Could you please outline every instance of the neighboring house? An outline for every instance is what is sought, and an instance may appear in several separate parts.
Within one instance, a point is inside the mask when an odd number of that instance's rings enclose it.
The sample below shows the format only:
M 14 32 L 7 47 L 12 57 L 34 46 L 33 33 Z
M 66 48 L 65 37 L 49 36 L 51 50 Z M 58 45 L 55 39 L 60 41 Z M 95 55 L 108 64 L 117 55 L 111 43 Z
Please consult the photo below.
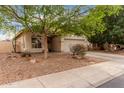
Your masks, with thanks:
M 16 39 L 17 45 L 17 52 L 26 52 L 24 51 L 33 52 L 43 52 L 44 48 L 42 34 L 29 32 L 19 31 L 21 32 L 17 33 Z M 70 51 L 70 47 L 74 45 L 75 44 L 82 44 L 87 45 L 88 43 L 87 39 L 84 37 L 85 38 L 74 36 L 70 36 L 66 37 L 68 36 L 62 38 L 57 36 L 53 36 L 55 37 L 48 37 L 48 49 L 51 53 L 51 51 L 58 52 L 68 52 Z

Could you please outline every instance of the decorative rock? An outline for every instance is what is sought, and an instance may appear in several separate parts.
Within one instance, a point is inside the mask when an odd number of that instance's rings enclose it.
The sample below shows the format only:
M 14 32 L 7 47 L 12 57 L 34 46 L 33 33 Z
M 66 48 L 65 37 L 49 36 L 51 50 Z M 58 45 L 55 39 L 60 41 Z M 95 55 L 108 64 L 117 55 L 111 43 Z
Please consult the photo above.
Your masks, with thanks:
M 31 59 L 30 62 L 34 64 L 35 63 L 37 62 L 36 59 Z

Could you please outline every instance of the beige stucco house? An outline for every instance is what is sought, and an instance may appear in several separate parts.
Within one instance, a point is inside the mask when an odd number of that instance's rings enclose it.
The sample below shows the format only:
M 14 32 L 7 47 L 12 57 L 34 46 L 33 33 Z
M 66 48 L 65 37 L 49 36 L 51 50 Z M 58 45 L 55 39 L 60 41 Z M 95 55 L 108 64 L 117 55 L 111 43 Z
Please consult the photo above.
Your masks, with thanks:
M 18 32 L 16 38 L 17 42 L 16 40 L 17 44 L 17 52 L 23 52 L 27 51 L 30 52 L 43 52 L 44 48 L 42 34 L 29 32 L 20 31 L 19 34 Z M 48 49 L 49 51 L 60 52 L 68 52 L 70 51 L 70 47 L 74 45 L 75 44 L 82 44 L 87 45 L 88 43 L 87 39 L 85 37 L 69 36 L 63 37 L 55 36 L 53 37 L 48 37 Z

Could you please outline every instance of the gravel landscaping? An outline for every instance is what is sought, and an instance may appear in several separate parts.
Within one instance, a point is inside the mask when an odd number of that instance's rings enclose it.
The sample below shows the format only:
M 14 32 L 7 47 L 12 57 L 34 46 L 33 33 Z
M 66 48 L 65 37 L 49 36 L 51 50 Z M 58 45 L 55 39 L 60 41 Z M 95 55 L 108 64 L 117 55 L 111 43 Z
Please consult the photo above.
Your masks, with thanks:
M 35 77 L 49 74 L 71 69 L 80 67 L 94 64 L 103 62 L 104 60 L 92 57 L 86 57 L 82 59 L 78 60 L 79 59 L 73 59 L 70 54 L 56 53 L 49 53 L 49 58 L 46 60 L 43 59 L 43 54 L 32 54 L 31 57 L 20 57 L 20 55 L 18 54 L 5 54 L 1 53 L 0 56 L 0 84 L 4 84 L 17 81 L 26 79 Z

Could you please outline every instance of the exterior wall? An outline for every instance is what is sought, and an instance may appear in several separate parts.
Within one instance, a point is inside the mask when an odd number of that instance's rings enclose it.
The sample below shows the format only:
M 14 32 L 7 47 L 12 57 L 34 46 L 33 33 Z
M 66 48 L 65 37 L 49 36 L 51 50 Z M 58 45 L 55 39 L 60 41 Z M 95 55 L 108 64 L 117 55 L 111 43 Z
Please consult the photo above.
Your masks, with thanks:
M 73 36 L 71 37 L 66 37 L 62 38 L 61 42 L 62 40 L 61 45 L 61 51 L 64 52 L 70 52 L 70 48 L 74 45 L 78 44 L 82 44 L 86 46 L 87 48 L 88 42 L 85 37 L 79 37 Z
M 16 39 L 16 51 L 19 52 L 24 52 L 25 50 L 25 34 L 24 32 L 21 36 Z
M 30 32 L 26 32 L 25 35 L 25 51 L 30 51 L 31 49 L 31 37 L 32 33 Z
M 43 46 L 42 44 L 42 48 L 32 48 L 31 37 L 33 33 L 31 32 L 23 32 L 17 39 L 17 52 L 26 52 L 24 51 L 33 52 L 42 52 L 43 50 Z M 43 45 L 43 40 L 42 43 Z
M 42 48 L 32 48 L 32 42 L 31 44 L 32 40 L 31 42 L 31 37 L 33 33 L 29 32 L 26 32 L 25 35 L 25 51 L 34 52 L 43 52 L 43 40 L 41 41 L 42 43 Z
M 60 37 L 54 37 L 52 38 L 51 47 L 52 51 L 58 52 L 62 51 L 63 52 L 70 52 L 70 47 L 76 44 L 84 44 L 86 47 L 89 43 L 85 37 L 70 36 L 67 37 L 62 38 Z M 41 42 L 42 44 L 42 48 L 32 48 L 31 37 L 33 33 L 31 32 L 24 32 L 18 39 L 18 45 L 20 46 L 19 50 L 20 49 L 19 51 L 22 52 L 26 51 L 33 52 L 43 52 L 44 48 L 44 44 L 43 46 L 44 43 L 43 40 L 44 42 L 43 37 Z
M 12 42 L 10 41 L 0 41 L 0 53 L 11 53 L 13 49 L 12 44 Z

